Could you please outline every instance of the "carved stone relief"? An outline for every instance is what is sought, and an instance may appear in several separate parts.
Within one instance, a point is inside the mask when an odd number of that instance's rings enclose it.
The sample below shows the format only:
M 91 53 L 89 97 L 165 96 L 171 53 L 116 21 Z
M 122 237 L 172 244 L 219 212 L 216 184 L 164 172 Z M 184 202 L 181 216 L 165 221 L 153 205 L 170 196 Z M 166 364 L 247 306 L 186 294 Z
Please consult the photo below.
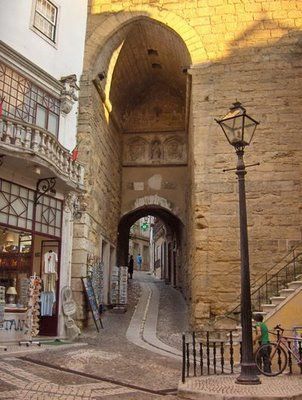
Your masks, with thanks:
M 137 162 L 142 161 L 146 158 L 147 154 L 147 142 L 143 139 L 139 137 L 135 137 L 130 140 L 126 143 L 125 150 L 124 159 L 128 160 L 128 162 Z
M 164 144 L 164 151 L 167 159 L 172 160 L 181 160 L 183 156 L 183 145 L 182 141 L 179 138 L 175 137 L 174 138 L 170 138 L 165 141 Z
M 163 133 L 161 134 L 145 134 L 143 138 L 134 134 L 125 134 L 124 139 L 125 143 L 124 148 L 124 152 L 123 165 L 152 165 L 156 164 L 160 165 L 179 164 L 186 164 L 187 160 L 187 148 L 184 133 L 177 133 L 171 135 Z
M 157 195 L 152 195 L 148 196 L 145 196 L 141 198 L 136 199 L 133 205 L 133 210 L 143 206 L 152 205 L 158 205 L 171 211 L 172 211 L 173 207 L 172 203 L 170 202 L 166 199 Z
M 77 193 L 71 191 L 67 193 L 64 197 L 64 211 L 67 213 L 71 213 L 74 219 L 78 219 L 81 218 L 82 214 L 87 210 L 87 204 L 85 201 L 84 195 L 80 195 Z
M 158 140 L 155 140 L 151 142 L 150 149 L 150 156 L 151 160 L 160 160 L 162 155 L 161 144 L 162 143 Z
M 77 84 L 77 78 L 75 74 L 67 76 L 61 78 L 61 82 L 62 82 L 64 87 L 63 88 L 61 92 L 61 111 L 66 114 L 68 114 L 71 110 L 74 103 L 74 102 L 78 100 L 78 95 L 79 87 Z

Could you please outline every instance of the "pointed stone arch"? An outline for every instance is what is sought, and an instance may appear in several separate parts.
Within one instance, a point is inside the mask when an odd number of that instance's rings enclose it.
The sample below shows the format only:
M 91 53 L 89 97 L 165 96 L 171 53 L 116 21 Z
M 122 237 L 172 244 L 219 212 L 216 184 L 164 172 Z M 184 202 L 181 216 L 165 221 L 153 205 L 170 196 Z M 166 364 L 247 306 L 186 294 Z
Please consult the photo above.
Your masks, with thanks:
M 156 21 L 173 30 L 183 41 L 186 45 L 191 57 L 192 64 L 199 63 L 208 59 L 206 52 L 201 42 L 201 38 L 193 27 L 183 18 L 171 11 L 147 5 L 148 4 L 131 6 L 127 9 L 120 8 L 121 10 L 104 18 L 101 23 L 97 25 L 87 38 L 86 45 L 86 51 L 84 63 L 84 69 L 88 68 L 95 63 L 99 53 L 106 41 L 121 29 L 127 25 L 140 19 L 147 18 Z M 92 5 L 92 14 L 95 15 L 99 13 L 98 5 Z

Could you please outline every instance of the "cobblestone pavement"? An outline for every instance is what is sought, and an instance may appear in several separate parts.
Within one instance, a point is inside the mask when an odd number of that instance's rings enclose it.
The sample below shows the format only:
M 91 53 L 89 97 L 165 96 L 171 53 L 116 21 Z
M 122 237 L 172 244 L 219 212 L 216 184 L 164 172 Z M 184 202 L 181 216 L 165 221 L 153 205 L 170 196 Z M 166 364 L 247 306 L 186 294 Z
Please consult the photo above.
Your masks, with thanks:
M 160 304 L 158 316 L 157 335 L 160 340 L 165 343 L 180 350 L 182 349 L 182 333 L 188 330 L 187 311 L 185 301 L 180 292 L 166 285 L 160 281 L 157 285 L 160 291 Z
M 154 353 L 127 341 L 126 332 L 141 292 L 140 281 L 150 284 L 155 283 L 160 293 L 160 300 L 158 314 L 157 334 L 160 339 L 170 346 L 179 347 L 181 332 L 186 326 L 184 304 L 179 293 L 172 288 L 144 273 L 134 272 L 134 278 L 129 284 L 129 304 L 126 314 L 115 314 L 109 311 L 104 314 L 103 321 L 104 328 L 100 333 L 96 333 L 94 326 L 89 327 L 78 341 L 76 346 L 51 346 L 42 352 L 28 351 L 19 356 L 15 352 L 13 357 L 10 351 L 6 354 L 2 353 L 0 360 L 0 399 L 88 399 L 131 400 L 176 399 L 176 390 L 181 372 L 181 362 L 175 359 Z
M 215 376 L 192 378 L 186 380 L 185 384 L 179 384 L 179 391 L 180 395 L 188 399 L 211 400 L 232 400 L 236 399 L 255 400 L 265 399 L 270 400 L 298 400 L 302 399 L 302 375 L 284 375 L 286 374 L 272 378 L 260 375 L 261 385 L 239 385 L 235 383 L 235 376 Z

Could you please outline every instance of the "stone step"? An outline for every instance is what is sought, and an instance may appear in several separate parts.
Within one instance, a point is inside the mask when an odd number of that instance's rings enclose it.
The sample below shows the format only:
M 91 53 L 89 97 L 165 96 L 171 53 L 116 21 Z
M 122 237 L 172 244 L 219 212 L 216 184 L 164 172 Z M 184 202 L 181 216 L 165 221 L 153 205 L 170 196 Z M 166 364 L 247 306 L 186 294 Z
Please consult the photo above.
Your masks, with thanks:
M 274 296 L 270 298 L 271 303 L 276 305 L 276 306 L 283 302 L 286 298 L 287 297 L 281 296 Z
M 296 289 L 282 289 L 283 290 L 280 290 L 279 294 L 281 294 L 279 295 L 283 297 L 287 297 L 289 296 L 296 291 L 294 290 Z
M 267 312 L 262 310 L 260 311 L 253 311 L 252 313 L 253 315 L 258 314 L 262 315 L 264 318 L 267 314 Z
M 302 281 L 298 280 L 297 281 L 293 281 L 288 284 L 288 288 L 290 289 L 294 289 L 295 290 L 300 287 L 302 286 Z
M 262 304 L 261 307 L 264 312 L 270 313 L 272 311 L 276 308 L 276 304 Z

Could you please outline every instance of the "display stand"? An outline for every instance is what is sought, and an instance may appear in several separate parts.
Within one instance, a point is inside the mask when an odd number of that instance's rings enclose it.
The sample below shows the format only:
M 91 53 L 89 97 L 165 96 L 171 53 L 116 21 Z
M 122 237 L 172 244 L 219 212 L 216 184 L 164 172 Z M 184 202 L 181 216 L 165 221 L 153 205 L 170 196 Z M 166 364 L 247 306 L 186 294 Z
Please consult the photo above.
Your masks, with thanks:
M 86 276 L 88 277 L 83 277 L 82 280 L 86 294 L 87 298 L 92 314 L 97 331 L 100 332 L 100 329 L 103 329 L 103 326 L 96 300 L 95 295 L 90 277 Z
M 119 268 L 116 266 L 115 265 L 112 269 L 111 281 L 110 300 L 111 304 L 115 307 L 118 303 L 119 297 Z
M 4 328 L 3 324 L 4 324 L 5 305 L 5 288 L 4 286 L 0 286 L 0 330 L 3 330 Z M 7 351 L 7 347 L 5 346 L 0 346 L 0 349 L 2 349 L 5 351 Z
M 127 293 L 128 273 L 128 267 L 126 266 L 121 266 L 119 269 L 119 305 L 122 305 L 126 307 L 127 303 Z
M 92 286 L 94 291 L 97 304 L 100 313 L 101 313 L 104 300 L 103 298 L 104 288 L 104 266 L 103 262 L 97 257 L 95 256 L 90 256 L 88 259 L 88 274 L 87 274 L 91 279 Z
M 113 312 L 118 313 L 122 313 L 126 312 L 127 308 L 127 291 L 128 271 L 128 267 L 121 266 L 119 267 L 114 267 L 112 272 L 111 281 L 111 291 L 110 296 L 113 307 Z
M 32 337 L 37 335 L 38 333 L 39 310 L 39 306 L 38 306 L 41 288 L 41 279 L 35 274 L 29 278 L 29 300 L 28 305 L 29 309 L 28 316 L 28 326 L 30 334 L 30 339 L 22 341 L 19 341 L 19 345 L 26 345 L 27 347 L 31 345 L 36 345 L 41 346 L 41 342 L 37 340 L 32 339 Z

